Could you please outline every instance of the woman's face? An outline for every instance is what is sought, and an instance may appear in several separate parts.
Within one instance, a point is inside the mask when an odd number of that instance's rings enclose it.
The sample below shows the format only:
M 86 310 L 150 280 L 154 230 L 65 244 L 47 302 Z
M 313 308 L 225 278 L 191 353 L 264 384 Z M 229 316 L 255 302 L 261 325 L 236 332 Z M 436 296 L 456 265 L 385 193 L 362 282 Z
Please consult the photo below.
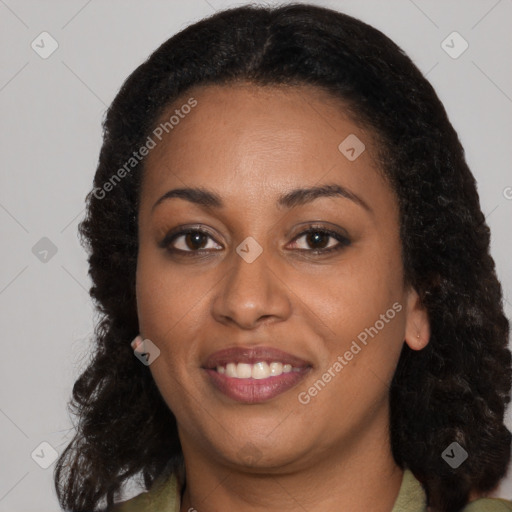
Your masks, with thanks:
M 387 441 L 388 413 L 388 389 L 405 339 L 416 350 L 428 343 L 428 324 L 415 292 L 404 286 L 397 200 L 374 160 L 376 148 L 370 134 L 343 115 L 343 105 L 321 91 L 305 86 L 289 88 L 261 87 L 249 85 L 196 87 L 161 118 L 166 122 L 177 108 L 179 116 L 161 137 L 146 158 L 139 216 L 139 247 L 137 273 L 137 300 L 141 336 L 152 341 L 161 352 L 149 368 L 163 397 L 176 417 L 185 457 L 200 453 L 229 467 L 291 468 L 311 465 L 327 455 Z M 163 199 L 164 195 L 177 188 L 183 190 Z

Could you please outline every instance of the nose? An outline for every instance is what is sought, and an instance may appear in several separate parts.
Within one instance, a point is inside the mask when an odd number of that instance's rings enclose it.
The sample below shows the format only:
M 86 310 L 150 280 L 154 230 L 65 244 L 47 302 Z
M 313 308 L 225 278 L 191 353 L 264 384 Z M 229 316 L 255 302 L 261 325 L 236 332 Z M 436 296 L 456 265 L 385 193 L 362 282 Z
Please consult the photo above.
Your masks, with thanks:
M 289 299 L 290 289 L 278 275 L 277 269 L 271 267 L 269 259 L 264 252 L 250 263 L 233 251 L 233 262 L 227 271 L 227 276 L 223 280 L 218 294 L 213 301 L 212 314 L 218 322 L 226 324 L 234 324 L 243 329 L 250 330 L 256 328 L 259 324 L 285 320 L 291 313 L 291 303 Z

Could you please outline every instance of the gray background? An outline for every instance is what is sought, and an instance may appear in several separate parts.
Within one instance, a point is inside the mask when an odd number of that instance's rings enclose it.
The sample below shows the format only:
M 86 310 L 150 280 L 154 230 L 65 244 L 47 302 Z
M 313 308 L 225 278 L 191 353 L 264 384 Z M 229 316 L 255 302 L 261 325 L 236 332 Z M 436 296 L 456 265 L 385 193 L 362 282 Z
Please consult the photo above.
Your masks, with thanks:
M 111 102 L 124 79 L 163 41 L 189 24 L 222 8 L 248 3 L 216 0 L 170 1 L 97 0 L 47 1 L 0 0 L 0 63 L 1 155 L 0 224 L 3 251 L 0 272 L 0 306 L 3 337 L 2 343 L 0 401 L 0 512 L 59 511 L 52 480 L 53 463 L 45 470 L 34 461 L 51 463 L 49 448 L 39 444 L 46 441 L 60 454 L 71 438 L 71 422 L 66 407 L 74 381 L 87 364 L 94 314 L 87 291 L 90 285 L 85 253 L 77 240 L 77 227 L 84 214 L 84 199 L 91 186 L 101 142 L 101 122 L 107 105 Z M 483 209 L 492 232 L 492 251 L 505 292 L 507 317 L 512 317 L 512 278 L 510 229 L 512 206 L 511 141 L 512 127 L 512 74 L 510 69 L 512 42 L 512 0 L 446 0 L 340 1 L 312 2 L 350 13 L 385 32 L 409 54 L 435 87 L 465 147 L 468 162 L 477 179 Z M 43 30 L 49 32 L 60 46 L 47 60 L 40 57 L 30 46 Z M 455 60 L 444 51 L 440 43 L 455 30 L 470 44 L 467 50 Z M 46 236 L 58 251 L 53 255 L 34 254 L 33 247 Z M 506 478 L 496 494 L 512 499 L 512 476 Z M 448 40 L 457 51 L 460 42 Z M 131 487 L 131 495 L 141 491 L 138 487 Z M 510 410 L 506 422 L 512 428 Z

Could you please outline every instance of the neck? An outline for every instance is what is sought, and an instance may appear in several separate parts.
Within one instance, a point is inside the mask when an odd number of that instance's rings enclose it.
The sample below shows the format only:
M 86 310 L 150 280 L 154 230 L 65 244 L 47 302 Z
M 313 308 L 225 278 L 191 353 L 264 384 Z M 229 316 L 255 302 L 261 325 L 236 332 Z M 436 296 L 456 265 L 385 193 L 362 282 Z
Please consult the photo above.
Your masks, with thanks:
M 273 468 L 266 473 L 255 473 L 220 465 L 216 461 L 204 456 L 204 452 L 193 450 L 192 444 L 182 443 L 186 465 L 186 485 L 181 505 L 180 512 L 192 510 L 207 512 L 226 510 L 237 510 L 245 512 L 269 512 L 302 510 L 327 512 L 345 510 L 353 512 L 388 512 L 392 509 L 400 488 L 403 472 L 395 463 L 391 453 L 389 437 L 386 429 L 381 429 L 380 434 L 372 429 L 363 437 L 340 450 L 332 449 L 325 453 L 316 455 L 314 464 L 312 458 L 299 469 Z

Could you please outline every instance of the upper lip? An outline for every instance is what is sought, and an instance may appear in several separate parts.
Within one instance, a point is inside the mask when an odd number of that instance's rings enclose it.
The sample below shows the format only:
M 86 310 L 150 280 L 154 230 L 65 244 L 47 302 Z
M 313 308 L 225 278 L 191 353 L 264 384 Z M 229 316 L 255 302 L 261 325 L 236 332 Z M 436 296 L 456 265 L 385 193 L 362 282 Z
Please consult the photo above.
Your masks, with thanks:
M 246 347 L 238 346 L 220 350 L 210 355 L 204 363 L 204 368 L 209 369 L 213 369 L 219 366 L 224 366 L 229 363 L 241 363 L 254 364 L 260 362 L 280 362 L 284 364 L 289 364 L 294 367 L 305 367 L 312 366 L 308 362 L 300 358 L 278 349 L 266 346 Z

